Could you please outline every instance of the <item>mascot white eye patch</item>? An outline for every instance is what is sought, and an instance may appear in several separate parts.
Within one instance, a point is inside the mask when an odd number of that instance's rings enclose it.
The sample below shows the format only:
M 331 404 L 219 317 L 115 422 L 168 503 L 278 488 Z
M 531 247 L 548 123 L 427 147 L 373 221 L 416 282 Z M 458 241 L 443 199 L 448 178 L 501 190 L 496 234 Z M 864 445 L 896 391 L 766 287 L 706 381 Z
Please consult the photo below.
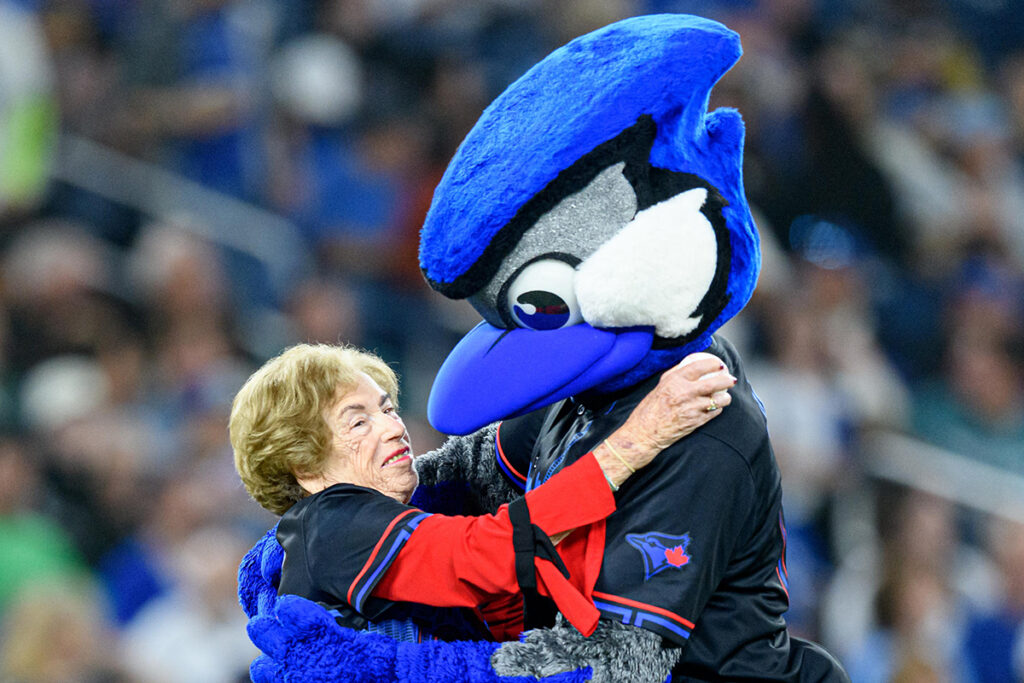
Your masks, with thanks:
M 711 287 L 717 269 L 718 251 L 714 228 L 701 209 L 707 199 L 708 191 L 704 188 L 694 188 L 644 210 L 577 267 L 576 294 L 584 320 L 596 327 L 654 326 L 658 336 L 669 338 L 681 337 L 693 331 L 701 322 L 702 316 L 695 313 L 698 306 Z

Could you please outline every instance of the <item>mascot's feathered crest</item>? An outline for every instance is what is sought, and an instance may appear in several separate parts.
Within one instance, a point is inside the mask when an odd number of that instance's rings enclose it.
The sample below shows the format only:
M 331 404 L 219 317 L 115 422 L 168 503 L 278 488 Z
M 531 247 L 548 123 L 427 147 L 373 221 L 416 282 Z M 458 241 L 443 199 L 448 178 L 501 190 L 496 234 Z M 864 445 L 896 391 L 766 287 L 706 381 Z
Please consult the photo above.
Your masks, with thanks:
M 632 384 L 710 343 L 711 333 L 740 310 L 751 297 L 759 268 L 759 241 L 741 185 L 743 126 L 738 112 L 726 108 L 707 113 L 709 91 L 742 54 L 738 35 L 716 22 L 686 15 L 651 15 L 625 20 L 578 38 L 549 55 L 508 88 L 487 108 L 456 154 L 437 189 L 421 236 L 420 265 L 432 287 L 451 298 L 469 298 L 485 320 L 456 347 L 438 374 L 427 411 L 434 426 L 447 433 L 467 433 L 491 421 L 523 413 L 587 390 L 609 391 Z

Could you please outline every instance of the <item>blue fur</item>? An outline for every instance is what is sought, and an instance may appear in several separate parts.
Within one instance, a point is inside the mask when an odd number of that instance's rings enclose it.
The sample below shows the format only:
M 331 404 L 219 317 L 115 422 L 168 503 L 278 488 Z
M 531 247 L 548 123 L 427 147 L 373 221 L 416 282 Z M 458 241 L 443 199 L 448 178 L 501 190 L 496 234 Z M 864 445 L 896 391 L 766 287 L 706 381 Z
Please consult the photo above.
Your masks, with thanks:
M 744 128 L 738 113 L 728 109 L 706 113 L 710 89 L 741 55 L 739 36 L 719 23 L 688 15 L 650 15 L 627 19 L 581 37 L 553 52 L 510 86 L 484 112 L 458 150 L 436 190 L 421 236 L 420 264 L 429 279 L 450 284 L 480 258 L 488 244 L 524 203 L 580 157 L 635 123 L 641 115 L 652 115 L 659 131 L 649 159 L 654 166 L 698 175 L 719 189 L 730 205 L 722 212 L 732 235 L 732 266 L 728 290 L 732 301 L 718 318 L 727 321 L 748 302 L 759 272 L 759 241 L 744 194 L 741 173 Z

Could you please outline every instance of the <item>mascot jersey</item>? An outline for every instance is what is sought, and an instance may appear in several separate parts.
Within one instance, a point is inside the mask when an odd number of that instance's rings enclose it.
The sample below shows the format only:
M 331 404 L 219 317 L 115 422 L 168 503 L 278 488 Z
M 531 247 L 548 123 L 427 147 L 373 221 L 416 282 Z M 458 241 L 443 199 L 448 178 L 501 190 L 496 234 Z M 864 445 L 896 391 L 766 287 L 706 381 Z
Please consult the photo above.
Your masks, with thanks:
M 521 602 L 514 603 L 515 613 L 504 598 L 518 593 L 509 506 L 492 515 L 477 517 L 453 517 L 434 515 L 401 503 L 375 490 L 349 484 L 338 484 L 298 501 L 282 516 L 276 535 L 285 552 L 278 592 L 306 597 L 330 608 L 343 626 L 373 630 L 416 643 L 424 636 L 448 640 L 487 637 L 464 611 L 440 607 L 481 607 L 496 637 L 514 640 L 521 631 Z M 576 529 L 558 548 L 570 576 L 566 578 L 549 560 L 536 559 L 540 587 L 581 631 L 592 632 L 599 616 L 590 601 L 603 550 L 604 518 L 616 508 L 609 486 L 592 456 L 525 497 L 532 522 L 549 534 Z M 583 494 L 585 501 L 565 506 L 567 498 Z
M 651 630 L 685 650 L 672 678 L 722 676 L 730 680 L 827 681 L 836 664 L 828 654 L 813 644 L 788 636 L 783 615 L 788 606 L 784 521 L 782 515 L 780 477 L 768 439 L 763 412 L 746 379 L 734 348 L 718 337 L 708 351 L 723 359 L 739 382 L 731 391 L 733 402 L 720 416 L 664 452 L 616 493 L 617 511 L 607 521 L 607 547 L 593 598 L 603 617 Z M 500 464 L 513 481 L 530 490 L 607 438 L 658 381 L 657 376 L 624 391 L 577 397 L 502 424 L 497 435 Z M 529 459 L 513 456 L 529 453 Z

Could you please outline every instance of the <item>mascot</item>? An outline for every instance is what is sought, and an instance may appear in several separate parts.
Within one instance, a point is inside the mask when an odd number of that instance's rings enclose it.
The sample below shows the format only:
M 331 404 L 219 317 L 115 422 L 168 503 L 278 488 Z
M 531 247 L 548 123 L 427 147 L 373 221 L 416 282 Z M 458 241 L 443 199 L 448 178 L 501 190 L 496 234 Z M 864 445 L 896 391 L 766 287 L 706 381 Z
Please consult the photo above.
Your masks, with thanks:
M 712 334 L 749 301 L 759 270 L 759 242 L 741 184 L 743 125 L 736 110 L 706 111 L 711 88 L 741 55 L 738 35 L 716 22 L 685 15 L 651 15 L 624 20 L 574 40 L 538 63 L 489 105 L 452 160 L 437 190 L 422 233 L 420 261 L 429 285 L 450 298 L 466 298 L 485 319 L 457 345 L 438 373 L 427 408 L 434 427 L 457 436 L 439 451 L 416 462 L 422 481 L 415 505 L 439 512 L 482 513 L 537 485 L 596 446 L 619 426 L 665 370 L 693 351 L 708 350 L 724 360 L 737 380 L 730 409 L 664 454 L 616 492 L 617 512 L 607 519 L 605 556 L 593 595 L 603 620 L 587 639 L 530 592 L 530 577 L 521 577 L 530 629 L 519 642 L 404 643 L 339 627 L 325 610 L 301 598 L 275 595 L 282 553 L 271 532 L 247 556 L 240 571 L 240 593 L 253 640 L 265 653 L 252 667 L 254 680 L 563 681 L 768 680 L 848 681 L 835 659 L 811 643 L 788 636 L 782 615 L 788 604 L 780 482 L 762 412 L 732 346 Z

